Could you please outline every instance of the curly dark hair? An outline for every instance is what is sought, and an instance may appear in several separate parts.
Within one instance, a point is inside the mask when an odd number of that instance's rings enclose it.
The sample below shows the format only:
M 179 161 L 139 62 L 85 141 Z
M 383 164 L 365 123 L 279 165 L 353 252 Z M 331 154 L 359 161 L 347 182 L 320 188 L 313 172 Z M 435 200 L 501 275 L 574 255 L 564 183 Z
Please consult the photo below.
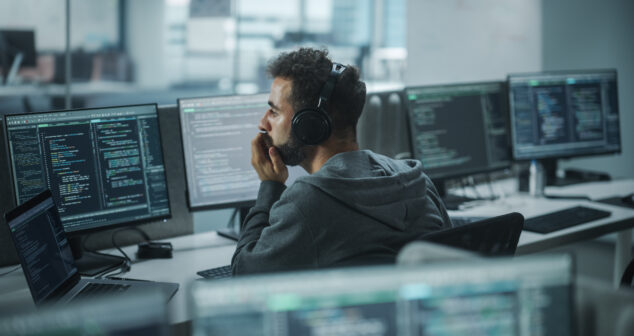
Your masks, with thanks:
M 328 50 L 324 49 L 300 48 L 299 50 L 283 53 L 269 63 L 267 70 L 271 78 L 279 77 L 291 80 L 292 86 L 289 100 L 295 112 L 304 108 L 317 106 L 320 92 L 330 74 L 333 62 L 328 56 Z M 348 64 L 345 70 L 339 78 L 326 108 L 332 120 L 333 135 L 338 138 L 345 138 L 351 134 L 356 140 L 356 126 L 365 104 L 366 92 L 365 82 L 360 81 L 359 69 Z

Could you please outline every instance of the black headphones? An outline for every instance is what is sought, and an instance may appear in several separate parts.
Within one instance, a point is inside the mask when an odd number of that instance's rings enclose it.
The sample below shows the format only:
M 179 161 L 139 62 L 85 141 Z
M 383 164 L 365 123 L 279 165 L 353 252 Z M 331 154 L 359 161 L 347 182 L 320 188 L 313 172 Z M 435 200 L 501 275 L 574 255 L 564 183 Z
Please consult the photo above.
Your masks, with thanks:
M 318 102 L 317 107 L 304 108 L 295 113 L 292 120 L 292 131 L 295 137 L 301 141 L 304 145 L 317 145 L 329 138 L 332 131 L 332 122 L 325 108 L 339 78 L 347 67 L 338 63 L 333 63 L 332 69 L 328 78 L 321 90 Z

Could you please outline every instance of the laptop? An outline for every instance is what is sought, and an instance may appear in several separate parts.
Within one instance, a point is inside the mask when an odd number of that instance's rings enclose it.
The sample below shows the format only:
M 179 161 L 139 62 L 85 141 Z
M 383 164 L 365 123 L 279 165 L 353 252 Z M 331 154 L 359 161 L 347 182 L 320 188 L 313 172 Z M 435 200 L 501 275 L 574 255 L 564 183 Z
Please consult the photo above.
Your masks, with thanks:
M 86 297 L 88 293 L 107 295 L 111 293 L 118 294 L 134 295 L 138 292 L 145 292 L 149 290 L 157 290 L 163 293 L 168 302 L 178 289 L 179 285 L 174 283 L 104 279 L 97 279 L 81 278 L 77 269 L 66 234 L 62 225 L 58 210 L 54 202 L 50 191 L 46 190 L 13 210 L 4 214 L 26 279 L 32 296 L 36 305 L 53 302 L 60 303 L 65 303 L 75 299 Z

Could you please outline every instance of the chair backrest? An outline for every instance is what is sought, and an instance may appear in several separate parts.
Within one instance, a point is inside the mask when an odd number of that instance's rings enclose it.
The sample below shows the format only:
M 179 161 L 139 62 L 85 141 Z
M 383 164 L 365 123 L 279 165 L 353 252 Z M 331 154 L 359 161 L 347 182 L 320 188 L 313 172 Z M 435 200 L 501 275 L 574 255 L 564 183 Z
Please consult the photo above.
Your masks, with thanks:
M 478 253 L 487 256 L 503 256 L 514 255 L 524 223 L 524 217 L 519 213 L 514 212 L 507 214 L 490 218 L 457 227 L 435 232 L 422 236 L 420 240 L 423 240 L 454 247 Z

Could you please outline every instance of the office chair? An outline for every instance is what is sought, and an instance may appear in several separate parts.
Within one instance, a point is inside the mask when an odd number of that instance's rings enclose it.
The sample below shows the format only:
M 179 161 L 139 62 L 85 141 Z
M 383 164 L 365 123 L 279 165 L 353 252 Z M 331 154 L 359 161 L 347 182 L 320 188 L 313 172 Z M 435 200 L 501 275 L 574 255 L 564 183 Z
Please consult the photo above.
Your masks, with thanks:
M 474 252 L 484 256 L 511 256 L 515 253 L 524 222 L 524 216 L 518 213 L 515 212 L 490 218 L 457 227 L 426 234 L 420 238 L 422 240 L 453 247 Z

